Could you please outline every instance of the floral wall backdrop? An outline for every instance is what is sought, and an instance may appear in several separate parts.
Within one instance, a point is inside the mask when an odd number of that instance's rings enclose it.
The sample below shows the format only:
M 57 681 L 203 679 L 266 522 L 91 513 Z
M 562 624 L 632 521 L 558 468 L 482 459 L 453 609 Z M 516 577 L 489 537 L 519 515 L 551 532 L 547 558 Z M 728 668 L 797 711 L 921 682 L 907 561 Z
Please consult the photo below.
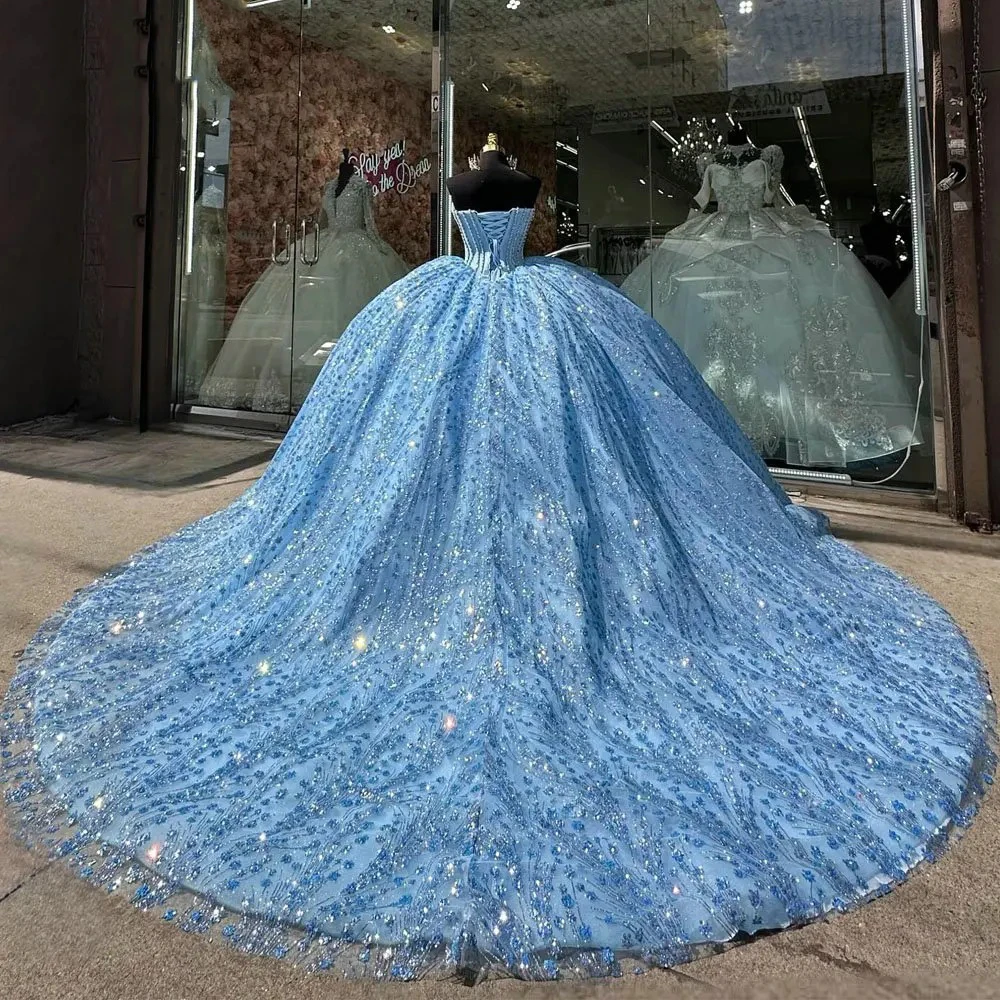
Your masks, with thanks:
M 405 140 L 403 158 L 410 168 L 405 189 L 380 191 L 375 199 L 376 219 L 381 234 L 410 265 L 420 264 L 430 256 L 430 199 L 435 176 L 429 171 L 417 176 L 432 154 L 430 122 L 430 90 L 380 75 L 343 54 L 306 40 L 302 50 L 302 98 L 298 101 L 299 39 L 266 17 L 250 17 L 218 0 L 199 0 L 199 10 L 218 63 L 219 73 L 232 90 L 227 211 L 227 316 L 230 320 L 254 282 L 270 264 L 273 220 L 292 220 L 319 213 L 323 188 L 337 173 L 344 148 L 371 157 Z M 555 248 L 555 217 L 546 204 L 555 187 L 554 144 L 531 143 L 510 147 L 519 159 L 519 167 L 543 179 L 537 220 L 529 237 L 529 253 L 544 253 Z M 466 157 L 483 145 L 488 123 L 457 123 L 454 143 L 457 170 L 467 169 Z M 299 193 L 296 214 L 296 179 Z

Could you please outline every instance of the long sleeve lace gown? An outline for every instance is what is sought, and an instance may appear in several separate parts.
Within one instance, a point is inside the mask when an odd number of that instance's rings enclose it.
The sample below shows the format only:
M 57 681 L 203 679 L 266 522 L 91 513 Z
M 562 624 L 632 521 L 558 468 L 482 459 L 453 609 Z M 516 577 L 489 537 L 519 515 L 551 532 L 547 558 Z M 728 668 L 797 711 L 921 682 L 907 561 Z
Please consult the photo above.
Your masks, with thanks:
M 666 327 L 763 456 L 799 466 L 844 468 L 898 453 L 922 440 L 916 414 L 920 376 L 919 334 L 899 325 L 883 293 L 858 259 L 804 209 L 778 205 L 783 154 L 777 145 L 762 149 L 732 146 L 703 161 L 703 185 L 694 200 L 703 210 L 714 200 L 719 210 L 698 215 L 668 233 L 656 250 L 629 275 L 621 290 Z

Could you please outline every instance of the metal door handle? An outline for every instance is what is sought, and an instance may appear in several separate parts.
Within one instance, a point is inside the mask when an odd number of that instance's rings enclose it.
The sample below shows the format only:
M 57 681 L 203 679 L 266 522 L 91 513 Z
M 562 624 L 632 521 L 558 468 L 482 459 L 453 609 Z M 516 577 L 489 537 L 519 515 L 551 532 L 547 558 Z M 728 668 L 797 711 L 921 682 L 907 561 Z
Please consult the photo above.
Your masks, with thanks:
M 290 262 L 291 256 L 291 236 L 292 228 L 290 223 L 285 223 L 284 227 L 285 247 L 280 255 L 277 248 L 277 237 L 279 220 L 272 221 L 272 240 L 271 259 L 274 264 L 281 266 L 285 266 Z
M 290 262 L 292 255 L 292 233 L 293 231 L 291 223 L 286 223 L 284 231 L 285 241 L 285 255 L 284 260 L 279 261 L 282 265 L 286 265 Z
M 310 266 L 314 265 L 318 262 L 320 254 L 320 227 L 318 218 L 312 218 L 314 240 L 313 249 L 313 253 L 308 262 Z
M 319 249 L 320 241 L 320 229 L 318 220 L 311 217 L 302 220 L 301 227 L 300 254 L 300 258 L 303 264 L 309 266 L 315 265 L 318 261 L 320 253 Z M 307 226 L 310 222 L 313 227 L 314 242 L 313 245 L 313 252 L 310 256 L 306 254 Z

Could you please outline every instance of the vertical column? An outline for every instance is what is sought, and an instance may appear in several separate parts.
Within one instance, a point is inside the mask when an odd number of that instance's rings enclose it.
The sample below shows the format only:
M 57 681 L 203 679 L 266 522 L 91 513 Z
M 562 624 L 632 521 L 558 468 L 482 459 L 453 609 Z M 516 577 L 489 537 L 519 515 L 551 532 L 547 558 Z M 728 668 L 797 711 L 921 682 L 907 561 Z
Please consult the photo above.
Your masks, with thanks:
M 4 244 L 0 272 L 0 426 L 70 409 L 77 395 L 76 332 L 80 304 L 83 168 L 86 120 L 83 80 L 84 23 L 79 3 L 68 0 L 51 0 L 45 3 L 6 3 L 0 38 L 0 89 L 4 95 L 0 110 L 0 168 L 7 192 L 3 209 Z
M 967 29 L 964 0 L 937 0 L 937 59 L 935 63 L 933 161 L 939 243 L 940 322 L 943 347 L 943 381 L 948 404 L 945 408 L 946 432 L 950 443 L 948 461 L 950 499 L 953 513 L 974 528 L 990 526 L 991 516 L 978 272 L 975 179 L 977 175 L 972 155 L 972 111 L 965 49 Z M 949 177 L 958 182 L 942 188 Z
M 144 249 L 146 110 L 147 91 L 145 82 L 146 38 L 140 27 L 146 16 L 146 0 L 85 0 L 85 86 L 87 105 L 87 138 L 84 237 L 85 254 L 78 349 L 80 360 L 80 407 L 84 415 L 134 420 L 138 415 L 142 277 Z
M 139 420 L 141 428 L 168 420 L 173 394 L 175 314 L 178 223 L 178 165 L 181 161 L 183 93 L 178 81 L 178 33 L 182 19 L 183 0 L 149 0 L 149 43 L 153 56 L 149 59 L 148 148 L 145 176 L 147 185 L 145 212 L 146 251 L 143 274 L 141 342 L 142 346 Z
M 432 58 L 431 126 L 434 151 L 433 175 L 437 180 L 431 196 L 431 256 L 447 255 L 451 250 L 450 198 L 446 184 L 453 168 L 453 89 L 448 62 L 448 47 L 452 0 L 432 0 L 432 31 L 433 35 Z
M 973 154 L 980 237 L 979 284 L 981 297 L 982 372 L 987 451 L 992 460 L 988 463 L 987 474 L 990 508 L 994 521 L 1000 520 L 1000 284 L 996 281 L 1000 272 L 1000 6 L 993 0 L 968 0 L 966 12 L 970 83 L 969 93 L 974 102 L 978 95 L 982 102 L 977 116 L 975 102 L 971 110 L 973 140 L 970 147 Z

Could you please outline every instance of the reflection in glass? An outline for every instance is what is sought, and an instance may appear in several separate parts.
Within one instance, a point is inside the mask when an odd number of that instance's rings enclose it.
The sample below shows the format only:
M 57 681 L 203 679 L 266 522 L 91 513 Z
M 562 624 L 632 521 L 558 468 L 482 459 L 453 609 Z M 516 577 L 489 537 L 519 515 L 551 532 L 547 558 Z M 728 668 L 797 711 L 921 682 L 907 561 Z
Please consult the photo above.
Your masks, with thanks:
M 782 149 L 773 144 L 760 151 L 740 127 L 732 127 L 720 150 L 699 156 L 702 178 L 693 218 L 668 234 L 654 254 L 633 271 L 622 289 L 669 331 L 764 456 L 798 466 L 841 467 L 905 451 L 911 443 L 918 371 L 918 343 L 905 342 L 885 295 L 855 256 L 832 236 L 827 225 L 802 208 L 780 204 Z M 713 201 L 717 207 L 714 213 L 700 214 Z
M 307 223 L 289 251 L 298 263 L 293 271 L 287 260 L 273 261 L 242 301 L 222 349 L 202 387 L 199 398 L 208 405 L 265 412 L 279 411 L 287 398 L 290 377 L 292 406 L 301 406 L 319 370 L 348 324 L 373 297 L 408 271 L 406 264 L 379 235 L 375 224 L 371 188 L 355 170 L 339 195 L 336 176 L 326 184 L 322 199 L 325 222 L 315 234 Z M 274 336 L 276 319 L 291 314 L 294 299 L 295 358 L 288 336 Z
M 302 8 L 302 29 L 299 146 L 297 164 L 297 219 L 307 230 L 306 260 L 316 254 L 309 233 L 317 222 L 323 225 L 318 263 L 304 267 L 301 257 L 296 277 L 295 312 L 289 355 L 291 370 L 291 409 L 297 410 L 344 329 L 377 294 L 430 255 L 430 192 L 433 179 L 430 170 L 430 4 L 388 5 L 378 14 L 369 5 L 346 4 L 339 0 L 314 0 Z M 332 201 L 327 183 L 333 177 L 344 188 Z
M 181 276 L 177 395 L 178 403 L 236 406 L 245 405 L 233 385 L 225 397 L 217 390 L 206 398 L 203 391 L 227 349 L 232 324 L 243 300 L 272 261 L 281 260 L 290 272 L 297 266 L 291 255 L 295 200 L 295 161 L 298 133 L 297 73 L 299 0 L 279 0 L 263 8 L 242 9 L 219 0 L 187 0 L 187 17 L 196 30 L 188 92 L 198 94 L 200 108 L 195 132 L 187 122 L 189 152 L 183 168 L 188 178 L 188 162 L 193 162 L 198 173 L 201 203 L 193 206 L 181 223 L 193 230 L 191 274 Z M 268 344 L 289 342 L 293 312 L 290 303 L 269 316 L 266 329 L 258 327 L 262 355 Z M 289 402 L 287 383 L 283 390 L 274 389 L 265 409 L 286 414 Z M 248 383 L 260 377 L 259 369 L 237 373 Z M 288 27 L 276 27 L 279 16 L 290 20 Z M 216 81 L 225 81 L 224 91 Z
M 360 12 L 333 0 L 284 0 L 247 8 L 216 0 L 188 0 L 206 58 L 204 67 L 195 57 L 185 80 L 194 79 L 205 122 L 191 139 L 201 155 L 189 153 L 211 188 L 211 213 L 197 206 L 181 220 L 179 244 L 193 228 L 191 275 L 181 274 L 177 393 L 179 403 L 288 416 L 298 408 L 345 327 L 376 294 L 429 254 L 430 146 L 429 30 L 420 12 L 410 11 L 388 32 Z M 355 177 L 338 192 L 344 148 Z M 225 93 L 216 97 L 215 76 L 225 79 Z
M 768 460 L 786 475 L 800 469 L 844 473 L 854 480 L 927 488 L 934 484 L 934 457 L 929 394 L 923 392 L 927 331 L 901 308 L 913 267 L 901 1 L 821 0 L 808 4 L 729 0 L 697 4 L 650 0 L 649 61 L 683 65 L 685 86 L 669 85 L 651 96 L 651 170 L 682 187 L 685 219 L 669 218 L 668 231 L 649 242 L 653 257 L 635 268 L 622 287 L 662 322 L 726 403 Z M 713 15 L 715 27 L 697 35 L 706 46 L 677 39 L 698 15 Z M 746 137 L 729 138 L 738 125 Z
M 192 7 L 190 80 L 194 81 L 193 94 L 190 149 L 194 151 L 193 164 L 185 163 L 185 180 L 190 183 L 191 213 L 184 239 L 191 241 L 183 254 L 182 296 L 179 313 L 181 347 L 183 358 L 185 398 L 195 395 L 225 336 L 225 315 L 227 256 L 226 189 L 229 160 L 229 110 L 234 91 L 223 78 L 203 20 L 196 8 Z
M 554 0 L 550 3 L 489 8 L 456 0 L 451 17 L 449 64 L 455 83 L 455 158 L 457 169 L 487 126 L 501 128 L 506 148 L 518 152 L 541 139 L 553 147 L 554 248 L 540 249 L 591 269 L 621 287 L 662 321 L 736 415 L 763 455 L 786 474 L 835 474 L 843 479 L 928 488 L 935 480 L 929 396 L 923 392 L 927 332 L 902 307 L 913 266 L 901 0 L 816 0 L 805 5 L 767 0 Z M 743 127 L 748 164 L 724 163 L 729 130 Z
M 446 23 L 447 74 L 441 84 L 448 150 L 454 171 L 462 171 L 491 130 L 543 185 L 527 253 L 555 253 L 601 274 L 655 312 L 730 405 L 772 465 L 847 474 L 854 480 L 926 488 L 935 482 L 930 393 L 923 392 L 929 323 L 915 323 L 902 305 L 914 263 L 906 101 L 902 0 L 811 0 L 810 4 L 759 0 L 551 0 L 545 3 L 491 4 L 454 0 Z M 431 244 L 431 54 L 434 43 L 430 2 L 379 13 L 327 0 L 279 0 L 246 14 L 219 0 L 199 0 L 225 85 L 216 97 L 201 96 L 203 171 L 216 167 L 212 193 L 194 218 L 192 255 L 201 263 L 182 293 L 184 399 L 293 413 L 347 316 L 405 265 L 425 260 Z M 357 262 L 334 274 L 324 252 L 331 240 L 323 192 L 335 175 L 345 146 L 371 189 L 376 226 L 346 254 Z M 733 127 L 742 126 L 759 165 L 735 172 L 718 158 Z M 697 203 L 710 160 L 715 177 L 705 207 Z M 270 256 L 275 225 L 277 258 L 288 262 L 280 279 Z M 762 162 L 771 162 L 771 180 L 752 179 Z M 752 187 L 768 197 L 736 205 Z M 266 330 L 264 301 L 279 303 Z M 229 356 L 245 359 L 226 373 Z

